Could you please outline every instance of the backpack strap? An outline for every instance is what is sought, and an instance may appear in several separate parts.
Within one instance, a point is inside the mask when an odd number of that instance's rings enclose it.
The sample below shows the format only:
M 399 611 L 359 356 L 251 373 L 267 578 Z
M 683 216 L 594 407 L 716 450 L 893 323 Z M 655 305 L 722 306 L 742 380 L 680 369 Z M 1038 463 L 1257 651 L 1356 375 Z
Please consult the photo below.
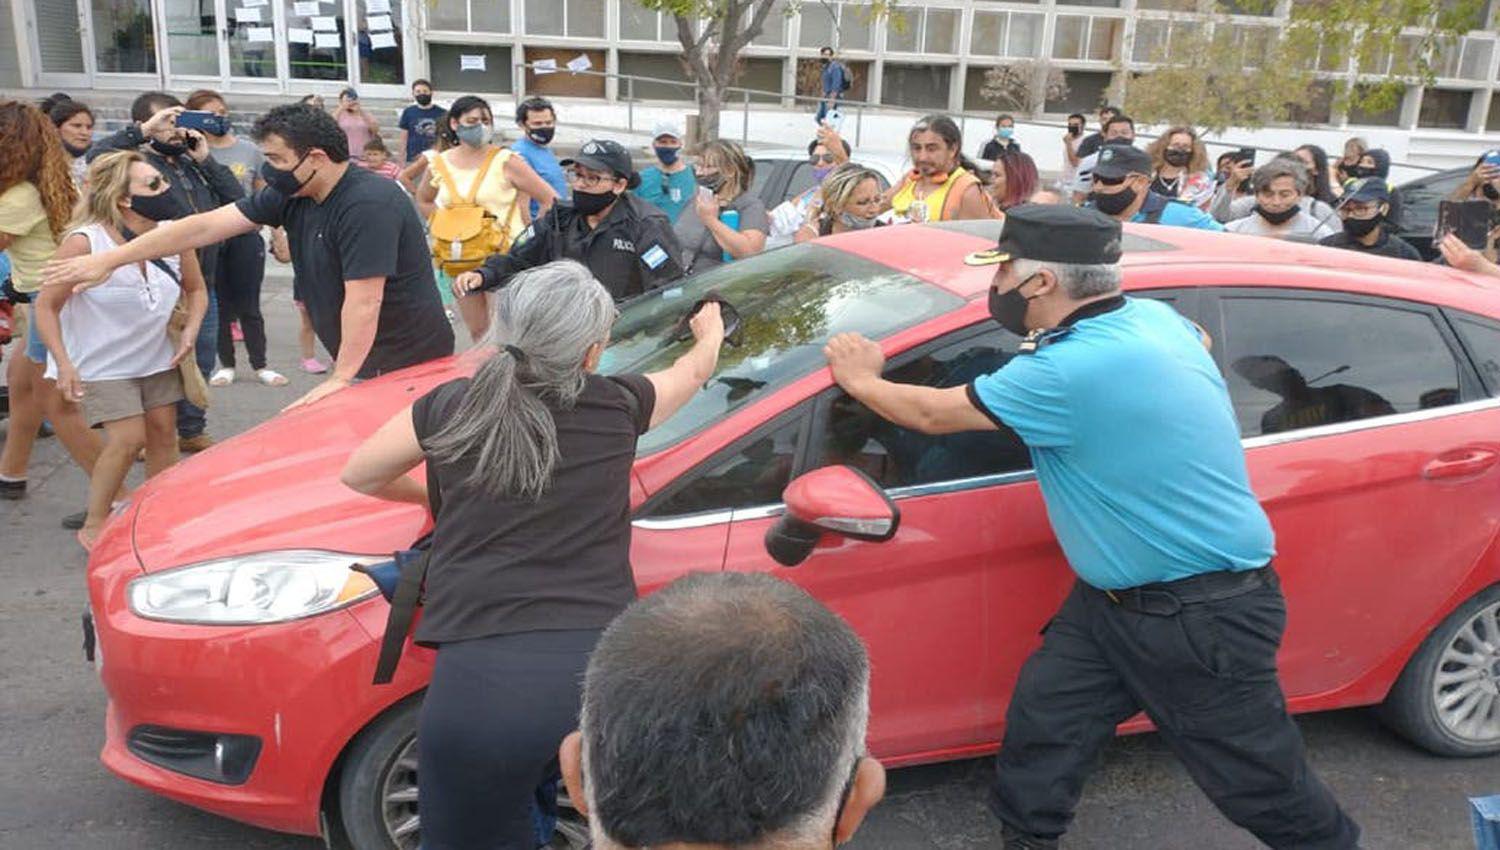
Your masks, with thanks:
M 476 205 L 478 195 L 489 170 L 495 160 L 501 153 L 501 149 L 492 146 L 478 172 L 471 186 L 465 202 L 470 205 Z

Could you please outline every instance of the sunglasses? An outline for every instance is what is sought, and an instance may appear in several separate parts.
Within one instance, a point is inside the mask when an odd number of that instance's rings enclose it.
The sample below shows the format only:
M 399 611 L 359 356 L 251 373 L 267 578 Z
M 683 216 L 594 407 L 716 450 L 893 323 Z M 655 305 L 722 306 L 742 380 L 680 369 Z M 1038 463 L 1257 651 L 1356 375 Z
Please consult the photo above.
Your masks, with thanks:
M 1094 175 L 1092 179 L 1095 184 L 1106 186 L 1115 186 L 1122 185 L 1129 177 L 1110 178 L 1098 175 Z
M 825 163 L 831 164 L 835 161 L 832 154 L 814 154 L 810 156 L 810 162 L 815 165 Z

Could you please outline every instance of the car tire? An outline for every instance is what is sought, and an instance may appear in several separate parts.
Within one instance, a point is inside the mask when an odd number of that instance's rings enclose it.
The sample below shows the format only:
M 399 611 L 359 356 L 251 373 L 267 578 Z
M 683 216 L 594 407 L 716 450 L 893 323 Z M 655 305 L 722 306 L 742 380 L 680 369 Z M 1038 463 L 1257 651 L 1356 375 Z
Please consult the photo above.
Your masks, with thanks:
M 1432 631 L 1406 666 L 1378 712 L 1384 723 L 1417 745 L 1439 756 L 1476 757 L 1500 753 L 1500 584 L 1487 588 L 1460 606 Z
M 350 850 L 416 850 L 420 837 L 417 809 L 416 733 L 421 700 L 418 695 L 388 711 L 360 733 L 349 750 L 339 782 L 339 808 L 340 820 Z M 555 850 L 582 850 L 590 845 L 587 825 L 562 792 L 559 798 L 560 813 L 551 847 Z
M 422 700 L 416 697 L 407 700 L 382 715 L 357 736 L 347 755 L 339 782 L 339 815 L 351 850 L 416 850 L 419 839 L 416 817 L 416 728 Z

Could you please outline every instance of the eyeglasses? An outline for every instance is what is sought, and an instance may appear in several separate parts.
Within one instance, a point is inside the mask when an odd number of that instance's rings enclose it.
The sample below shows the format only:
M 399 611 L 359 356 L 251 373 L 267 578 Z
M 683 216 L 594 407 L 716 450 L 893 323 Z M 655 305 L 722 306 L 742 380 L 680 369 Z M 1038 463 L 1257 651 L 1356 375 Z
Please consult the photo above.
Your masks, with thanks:
M 835 161 L 832 154 L 814 154 L 810 156 L 811 164 L 816 165 L 826 163 L 831 164 Z
M 595 189 L 612 185 L 617 178 L 612 174 L 598 174 L 582 172 L 574 168 L 568 168 L 564 173 L 569 183 L 573 185 L 589 189 Z

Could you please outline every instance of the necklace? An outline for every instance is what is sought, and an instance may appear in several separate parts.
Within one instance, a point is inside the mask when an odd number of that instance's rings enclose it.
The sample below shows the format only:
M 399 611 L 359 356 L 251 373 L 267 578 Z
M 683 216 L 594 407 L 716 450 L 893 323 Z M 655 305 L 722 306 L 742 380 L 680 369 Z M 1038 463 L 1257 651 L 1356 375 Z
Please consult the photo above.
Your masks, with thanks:
M 1177 177 L 1169 179 L 1158 174 L 1156 182 L 1162 189 L 1167 190 L 1161 193 L 1173 198 L 1180 196 L 1182 187 L 1183 175 L 1180 173 Z

